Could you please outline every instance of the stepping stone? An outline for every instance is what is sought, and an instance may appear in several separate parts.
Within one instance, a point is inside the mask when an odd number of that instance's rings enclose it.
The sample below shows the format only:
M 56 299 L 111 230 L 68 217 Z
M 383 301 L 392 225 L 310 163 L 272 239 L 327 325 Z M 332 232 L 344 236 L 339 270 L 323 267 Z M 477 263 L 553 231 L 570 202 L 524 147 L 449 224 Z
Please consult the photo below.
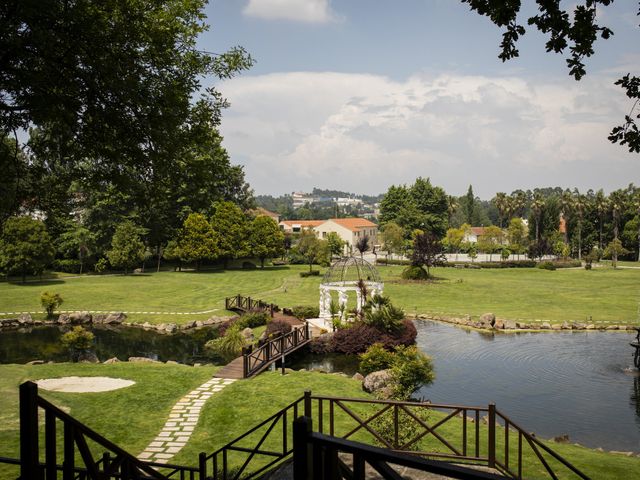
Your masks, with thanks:
M 168 453 L 177 453 L 183 448 L 181 447 L 170 447 L 165 451 Z
M 164 446 L 164 443 L 166 442 L 151 442 L 149 445 L 149 447 L 160 447 Z
M 147 447 L 146 450 L 148 452 L 155 452 L 159 453 L 164 452 L 164 448 L 158 447 Z
M 154 455 L 152 454 L 154 453 L 145 451 L 138 455 L 137 459 L 148 459 Z

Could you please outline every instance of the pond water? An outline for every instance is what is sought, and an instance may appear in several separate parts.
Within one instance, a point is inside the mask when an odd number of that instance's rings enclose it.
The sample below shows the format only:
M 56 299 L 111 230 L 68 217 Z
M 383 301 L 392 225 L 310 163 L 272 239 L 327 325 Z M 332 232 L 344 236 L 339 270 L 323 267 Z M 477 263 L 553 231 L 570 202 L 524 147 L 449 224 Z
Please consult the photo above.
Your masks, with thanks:
M 205 328 L 176 333 L 172 335 L 160 334 L 155 331 L 138 328 L 116 327 L 94 327 L 89 329 L 95 334 L 95 352 L 101 361 L 115 357 L 124 361 L 133 356 L 142 356 L 162 361 L 172 360 L 189 364 L 201 361 L 212 361 L 202 356 L 205 342 L 217 336 L 214 328 Z M 55 327 L 35 327 L 27 331 L 11 330 L 0 333 L 0 363 L 24 363 L 35 360 L 62 362 L 70 361 L 69 351 L 61 345 L 60 338 L 65 330 Z
M 586 332 L 494 334 L 467 330 L 436 322 L 416 321 L 418 347 L 433 358 L 437 378 L 432 385 L 422 387 L 415 396 L 438 403 L 484 406 L 493 401 L 500 410 L 525 429 L 545 439 L 568 433 L 570 440 L 594 448 L 640 452 L 640 377 L 632 368 L 632 349 L 628 344 L 634 337 L 626 333 Z M 331 358 L 323 360 L 310 355 L 306 361 L 289 362 L 293 368 L 315 368 L 352 373 L 357 364 L 353 359 L 351 365 L 331 365 Z

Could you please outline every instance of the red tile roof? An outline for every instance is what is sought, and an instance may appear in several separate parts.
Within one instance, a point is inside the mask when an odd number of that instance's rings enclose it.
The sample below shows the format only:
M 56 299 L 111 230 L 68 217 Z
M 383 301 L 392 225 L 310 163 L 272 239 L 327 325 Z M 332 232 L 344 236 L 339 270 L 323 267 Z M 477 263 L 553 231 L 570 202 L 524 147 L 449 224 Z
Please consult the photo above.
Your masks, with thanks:
M 366 219 L 355 217 L 350 218 L 335 218 L 329 219 L 339 225 L 352 231 L 356 231 L 365 228 L 370 228 L 377 227 L 376 224 Z

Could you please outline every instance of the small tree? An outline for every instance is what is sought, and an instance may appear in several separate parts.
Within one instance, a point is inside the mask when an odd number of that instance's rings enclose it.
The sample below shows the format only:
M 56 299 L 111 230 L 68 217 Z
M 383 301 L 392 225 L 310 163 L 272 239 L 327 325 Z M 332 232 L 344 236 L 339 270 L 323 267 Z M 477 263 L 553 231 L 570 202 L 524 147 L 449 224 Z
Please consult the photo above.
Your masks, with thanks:
M 477 243 L 469 243 L 468 246 L 467 250 L 467 254 L 471 260 L 473 262 L 474 262 L 478 255 L 478 250 L 476 244 Z
M 394 222 L 389 222 L 384 226 L 383 235 L 383 248 L 391 254 L 401 254 L 405 248 L 404 230 L 401 226 Z
M 309 266 L 309 270 L 311 273 L 313 263 L 317 262 L 322 253 L 321 248 L 322 246 L 320 242 L 313 232 L 309 230 L 303 230 L 300 236 L 300 238 L 296 246 L 297 251 Z
M 501 260 L 504 261 L 508 260 L 511 254 L 511 252 L 508 248 L 504 247 L 501 250 Z
M 458 261 L 458 254 L 465 236 L 465 231 L 461 228 L 449 228 L 446 233 L 446 236 L 444 241 L 450 252 L 456 254 L 455 260 Z
M 57 293 L 53 294 L 48 292 L 43 292 L 40 298 L 41 304 L 45 310 L 48 319 L 54 317 L 54 312 L 63 302 L 62 297 Z
M 265 216 L 258 216 L 253 221 L 250 227 L 249 242 L 249 247 L 252 255 L 260 259 L 261 263 L 261 268 L 264 268 L 264 261 L 268 258 L 273 258 L 283 254 L 284 250 L 284 235 L 277 224 L 272 218 Z
M 229 361 L 240 356 L 242 352 L 242 348 L 248 343 L 240 330 L 241 326 L 239 323 L 235 323 L 226 330 L 225 335 L 216 339 L 208 341 L 205 345 L 205 349 L 211 353 L 222 358 L 224 361 Z
M 53 260 L 55 251 L 49 235 L 43 222 L 27 217 L 12 217 L 5 222 L 0 243 L 0 267 L 8 274 L 16 273 L 21 275 L 23 284 L 26 280 L 26 275 L 30 273 L 35 274 L 41 274 L 49 263 Z
M 328 232 L 326 239 L 328 246 L 329 251 L 332 256 L 341 256 L 343 252 L 345 242 L 344 242 L 336 232 Z
M 111 242 L 111 250 L 107 251 L 106 254 L 110 264 L 114 267 L 123 269 L 126 276 L 128 269 L 132 269 L 139 264 L 145 259 L 146 248 L 140 237 L 143 230 L 130 221 L 125 221 L 117 226 Z
M 432 234 L 428 232 L 415 235 L 411 257 L 411 261 L 412 265 L 417 267 L 426 268 L 427 276 L 430 276 L 430 268 L 442 264 L 447 260 L 443 252 L 441 242 Z
M 606 248 L 604 252 L 604 257 L 612 259 L 612 264 L 613 268 L 617 268 L 617 263 L 618 257 L 630 253 L 627 249 L 623 247 L 622 242 L 616 238 L 609 243 Z
M 222 258 L 226 270 L 229 260 L 246 256 L 249 252 L 250 247 L 249 228 L 249 224 L 248 219 L 244 212 L 234 203 L 228 201 L 224 202 L 218 202 L 214 204 L 215 213 L 212 216 L 210 224 L 216 235 L 218 245 L 216 256 Z
M 219 253 L 217 236 L 204 215 L 197 213 L 192 213 L 187 218 L 184 223 L 178 239 L 178 245 L 180 257 L 183 261 L 191 262 L 195 262 L 197 271 L 199 270 L 200 262 L 207 259 L 213 259 L 217 258 Z
M 364 252 L 368 251 L 369 247 L 369 238 L 366 234 L 358 239 L 355 245 L 356 248 L 360 253 L 362 259 L 363 257 Z

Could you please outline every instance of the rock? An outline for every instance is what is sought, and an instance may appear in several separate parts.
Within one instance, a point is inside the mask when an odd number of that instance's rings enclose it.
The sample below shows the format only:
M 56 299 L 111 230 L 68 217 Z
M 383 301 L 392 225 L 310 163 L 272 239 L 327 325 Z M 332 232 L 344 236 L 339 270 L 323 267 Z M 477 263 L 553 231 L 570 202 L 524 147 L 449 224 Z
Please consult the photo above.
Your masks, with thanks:
M 105 324 L 122 324 L 127 318 L 126 314 L 122 312 L 118 312 L 114 313 L 108 314 L 104 321 Z
M 509 330 L 516 329 L 517 327 L 516 322 L 515 322 L 511 320 L 504 320 L 504 329 L 511 329 Z
M 38 326 L 44 325 L 43 324 L 44 322 L 40 320 L 33 320 L 33 325 Z
M 113 357 L 109 359 L 108 359 L 102 363 L 104 364 L 109 364 L 120 363 L 120 361 L 117 357 Z
M 142 357 L 129 357 L 127 362 L 136 363 L 161 363 L 157 360 L 151 359 L 152 358 Z
M 560 324 L 552 324 L 551 327 L 552 330 L 560 330 L 562 329 L 562 325 Z
M 561 328 L 563 330 L 569 330 L 571 329 L 571 325 L 567 322 L 566 321 L 562 323 Z
M 100 363 L 100 362 L 95 352 L 91 350 L 83 350 L 78 353 L 77 360 L 80 363 Z
M 569 435 L 567 434 L 563 434 L 555 437 L 551 440 L 557 443 L 567 444 L 570 442 Z
M 374 393 L 386 387 L 391 386 L 394 382 L 393 378 L 391 374 L 390 370 L 382 370 L 373 372 L 368 375 L 364 378 L 363 385 L 364 390 L 370 393 Z
M 493 326 L 496 329 L 504 329 L 505 327 L 505 323 L 503 319 L 496 318 L 494 323 Z
M 597 327 L 593 324 L 589 324 L 584 328 L 587 330 L 595 330 L 596 328 Z
M 586 324 L 578 322 L 572 325 L 573 329 L 578 330 L 585 330 L 586 328 Z
M 45 363 L 45 361 L 41 360 L 34 360 L 29 362 L 25 363 L 28 365 L 41 365 Z
M 479 321 L 484 325 L 488 327 L 492 327 L 495 324 L 496 318 L 495 314 L 491 313 L 486 313 L 482 315 L 481 314 Z
M 633 452 L 617 451 L 611 451 L 609 452 L 610 454 L 623 455 L 629 457 L 633 456 Z
M 194 321 L 188 321 L 183 324 L 181 328 L 184 329 L 188 329 L 193 328 L 196 326 L 196 322 Z
M 352 377 L 352 379 L 363 382 L 362 381 L 366 378 L 361 374 L 359 373 L 355 373 Z
M 60 314 L 56 322 L 62 325 L 68 324 L 70 323 L 70 319 L 68 314 Z
M 173 333 L 177 331 L 177 325 L 173 323 L 169 323 L 171 324 L 166 324 L 163 329 L 165 332 L 169 333 Z
M 180 365 L 180 363 L 176 361 L 171 360 L 164 362 L 168 365 Z
M 94 316 L 93 314 L 92 323 L 95 324 L 101 324 L 105 323 L 105 319 L 107 318 L 107 315 L 103 314 L 95 314 Z
M 32 324 L 33 322 L 31 315 L 27 313 L 23 313 L 18 316 L 17 321 L 20 326 L 25 325 Z
M 516 322 L 516 328 L 519 329 L 529 329 L 529 324 L 525 322 Z
M 606 327 L 606 330 L 619 330 L 618 325 L 610 325 Z
M 253 342 L 254 338 L 253 331 L 251 328 L 248 327 L 244 329 L 241 331 L 243 337 L 249 342 Z
M 69 319 L 72 324 L 84 324 L 91 323 L 92 319 L 92 315 L 88 312 L 85 311 L 81 312 L 74 312 L 69 315 Z
M 290 368 L 285 368 L 284 371 L 285 374 L 290 374 L 295 372 L 296 371 Z
M 204 326 L 204 322 L 199 320 L 195 322 L 196 329 L 197 328 Z
M 203 365 L 200 363 L 194 363 L 194 365 L 192 366 L 196 367 L 200 367 Z
M 548 322 L 543 322 L 540 327 L 540 329 L 547 329 L 545 330 L 551 329 L 551 324 Z
M 143 270 L 141 268 L 137 268 L 133 270 L 134 275 L 135 274 L 139 274 L 143 273 Z

